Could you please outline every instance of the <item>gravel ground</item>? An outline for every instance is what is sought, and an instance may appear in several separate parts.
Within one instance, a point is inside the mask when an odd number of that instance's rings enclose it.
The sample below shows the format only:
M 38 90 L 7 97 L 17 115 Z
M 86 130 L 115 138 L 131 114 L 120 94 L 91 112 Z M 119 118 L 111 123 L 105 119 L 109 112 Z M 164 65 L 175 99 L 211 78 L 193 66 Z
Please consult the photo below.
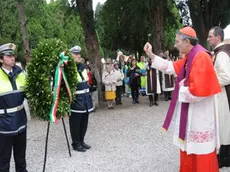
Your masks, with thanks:
M 73 151 L 71 147 L 72 157 L 69 157 L 67 146 L 61 121 L 57 124 L 51 124 L 50 130 L 47 161 L 46 168 L 46 172 L 179 172 L 179 149 L 172 144 L 172 130 L 165 134 L 161 128 L 169 103 L 161 100 L 158 107 L 154 106 L 149 108 L 147 97 L 141 97 L 141 104 L 132 105 L 130 98 L 125 98 L 123 105 L 117 106 L 112 110 L 107 109 L 105 104 L 94 113 L 90 115 L 88 131 L 85 138 L 85 142 L 91 145 L 91 149 L 84 153 Z M 47 126 L 47 122 L 43 122 L 33 118 L 28 124 L 28 139 L 27 156 L 28 172 L 42 172 L 43 167 L 45 140 Z M 70 135 L 69 130 L 68 119 L 66 116 L 65 121 L 67 129 L 67 133 L 70 141 Z M 230 172 L 230 168 L 224 168 L 219 171 L 222 172 Z M 14 172 L 14 163 L 12 159 L 11 166 L 11 171 Z

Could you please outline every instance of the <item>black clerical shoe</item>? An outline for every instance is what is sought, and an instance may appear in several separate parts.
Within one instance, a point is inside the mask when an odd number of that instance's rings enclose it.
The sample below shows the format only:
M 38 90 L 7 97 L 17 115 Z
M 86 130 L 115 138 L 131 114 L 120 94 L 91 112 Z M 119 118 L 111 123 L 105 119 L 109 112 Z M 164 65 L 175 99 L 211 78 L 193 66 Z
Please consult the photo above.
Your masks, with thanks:
M 91 146 L 87 144 L 83 141 L 81 144 L 82 146 L 83 147 L 87 149 L 90 149 L 91 147 Z
M 159 105 L 156 101 L 154 104 L 155 106 L 159 106 Z

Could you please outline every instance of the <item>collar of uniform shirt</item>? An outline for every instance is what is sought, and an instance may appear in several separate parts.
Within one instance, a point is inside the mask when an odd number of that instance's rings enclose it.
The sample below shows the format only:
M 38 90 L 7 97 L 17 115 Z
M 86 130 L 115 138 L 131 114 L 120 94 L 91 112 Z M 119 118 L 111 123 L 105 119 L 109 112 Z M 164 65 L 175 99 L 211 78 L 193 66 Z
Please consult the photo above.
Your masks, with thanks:
M 0 67 L 5 71 L 6 74 L 10 74 L 8 73 L 13 72 L 12 69 L 10 71 L 4 68 L 5 67 Z

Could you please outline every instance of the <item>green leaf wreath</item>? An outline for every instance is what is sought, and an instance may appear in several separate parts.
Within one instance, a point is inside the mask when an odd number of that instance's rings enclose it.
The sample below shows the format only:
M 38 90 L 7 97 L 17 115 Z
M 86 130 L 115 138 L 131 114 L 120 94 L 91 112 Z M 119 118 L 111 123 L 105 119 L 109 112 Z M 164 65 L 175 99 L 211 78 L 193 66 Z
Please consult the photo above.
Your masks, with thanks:
M 43 120 L 47 121 L 50 119 L 49 115 L 51 107 L 53 101 L 53 97 L 51 89 L 51 80 L 50 78 L 54 76 L 56 67 L 59 61 L 59 54 L 65 50 L 68 50 L 67 46 L 60 40 L 56 39 L 46 39 L 39 43 L 36 49 L 33 50 L 31 60 L 27 68 L 27 81 L 25 90 L 28 98 L 31 112 L 33 115 L 38 117 Z M 75 64 L 72 58 L 71 59 L 71 54 L 67 51 L 66 55 L 70 57 L 67 65 L 64 65 L 64 69 L 69 85 L 71 94 L 74 99 L 74 94 L 76 86 L 77 80 L 77 69 Z M 61 85 L 59 101 L 56 115 L 57 119 L 59 119 L 64 116 L 69 112 L 70 104 L 68 94 L 64 83 L 62 79 L 62 83 Z

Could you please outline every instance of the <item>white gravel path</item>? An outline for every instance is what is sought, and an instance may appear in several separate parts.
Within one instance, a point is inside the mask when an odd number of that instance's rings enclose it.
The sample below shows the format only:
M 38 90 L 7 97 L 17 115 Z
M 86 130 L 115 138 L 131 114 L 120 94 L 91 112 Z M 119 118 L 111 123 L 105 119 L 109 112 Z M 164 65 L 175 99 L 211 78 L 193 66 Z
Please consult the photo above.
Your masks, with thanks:
M 179 149 L 172 144 L 172 132 L 164 133 L 161 128 L 169 103 L 161 100 L 158 107 L 154 106 L 149 108 L 147 97 L 141 97 L 141 103 L 132 106 L 131 99 L 125 98 L 123 105 L 117 106 L 113 110 L 109 110 L 106 108 L 97 109 L 97 112 L 90 115 L 89 125 L 85 140 L 89 144 L 93 147 L 85 153 L 76 152 L 71 149 L 72 157 L 69 157 L 63 127 L 61 121 L 57 124 L 51 124 L 50 129 L 48 152 L 46 168 L 46 172 L 179 172 Z M 28 172 L 42 172 L 45 140 L 47 126 L 47 122 L 40 121 L 36 119 L 32 119 L 28 124 L 28 139 L 27 156 Z M 65 119 L 69 140 L 70 141 L 68 118 L 66 117 Z M 219 172 L 230 172 L 230 168 L 224 168 Z M 14 164 L 12 159 L 11 167 L 11 171 L 14 172 Z

